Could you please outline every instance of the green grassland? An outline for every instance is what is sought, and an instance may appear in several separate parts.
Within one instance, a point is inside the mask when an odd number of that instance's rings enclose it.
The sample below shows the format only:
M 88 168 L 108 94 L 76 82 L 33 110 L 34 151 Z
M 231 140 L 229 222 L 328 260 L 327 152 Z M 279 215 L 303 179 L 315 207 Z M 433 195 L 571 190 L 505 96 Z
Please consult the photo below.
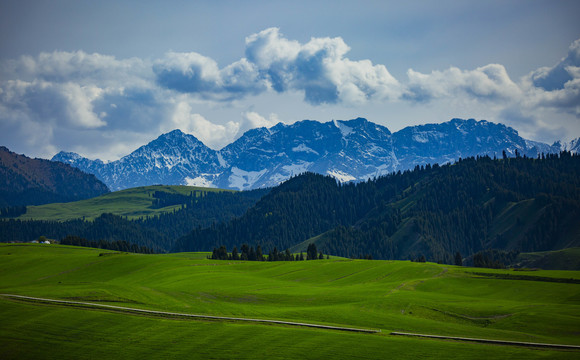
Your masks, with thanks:
M 501 358 L 520 359 L 578 357 L 580 352 L 573 350 L 550 350 L 389 336 L 391 331 L 535 342 L 580 345 L 580 271 L 520 271 L 476 269 L 426 263 L 335 259 L 297 262 L 272 262 L 212 261 L 205 258 L 207 254 L 184 253 L 161 255 L 122 254 L 102 250 L 50 245 L 2 244 L 0 248 L 0 293 L 79 301 L 172 312 L 295 321 L 383 330 L 377 335 L 262 324 L 171 319 L 63 306 L 31 303 L 0 297 L 0 358 L 120 358 L 298 358 L 369 359 L 390 357 L 397 358 Z
M 151 186 L 132 188 L 110 193 L 95 198 L 67 203 L 55 203 L 37 206 L 27 206 L 27 213 L 17 218 L 25 220 L 46 220 L 63 221 L 82 218 L 87 220 L 91 220 L 99 216 L 103 213 L 110 213 L 121 216 L 125 216 L 131 219 L 142 217 L 152 216 L 161 213 L 171 212 L 180 208 L 180 205 L 170 206 L 162 208 L 156 209 L 152 207 L 153 198 L 152 194 L 157 191 L 161 192 L 174 193 L 188 195 L 193 191 L 230 191 L 218 189 L 187 186 L 177 186 L 156 185 Z

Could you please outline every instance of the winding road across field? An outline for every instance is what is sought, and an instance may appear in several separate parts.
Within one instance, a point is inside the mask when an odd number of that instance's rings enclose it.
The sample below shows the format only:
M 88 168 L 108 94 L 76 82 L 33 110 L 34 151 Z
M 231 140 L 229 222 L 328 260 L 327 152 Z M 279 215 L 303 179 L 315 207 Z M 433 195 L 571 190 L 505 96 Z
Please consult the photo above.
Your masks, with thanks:
M 86 308 L 94 308 L 114 311 L 123 313 L 136 314 L 177 318 L 189 318 L 224 321 L 232 321 L 275 324 L 281 325 L 305 327 L 363 333 L 380 333 L 381 329 L 367 329 L 306 323 L 276 320 L 245 318 L 216 316 L 195 314 L 167 312 L 116 306 L 104 304 L 41 298 L 10 294 L 0 294 L 3 297 L 30 302 L 36 302 L 48 304 L 53 304 Z M 501 345 L 515 346 L 536 347 L 557 349 L 580 350 L 580 345 L 574 345 L 536 343 L 486 339 L 433 335 L 399 332 L 392 332 L 388 335 L 418 337 L 443 340 L 449 340 L 473 342 Z
M 33 297 L 10 294 L 0 294 L 0 296 L 31 302 L 36 302 L 52 304 L 56 304 L 87 308 L 101 308 L 118 312 L 170 317 L 175 318 L 191 318 L 212 320 L 250 322 L 259 323 L 267 323 L 285 325 L 307 327 L 334 330 L 346 331 L 364 333 L 380 333 L 381 329 L 367 329 L 335 326 L 297 322 L 293 322 L 276 320 L 245 318 L 229 317 L 193 314 L 168 312 L 124 307 L 102 304 L 63 300 L 59 300 Z

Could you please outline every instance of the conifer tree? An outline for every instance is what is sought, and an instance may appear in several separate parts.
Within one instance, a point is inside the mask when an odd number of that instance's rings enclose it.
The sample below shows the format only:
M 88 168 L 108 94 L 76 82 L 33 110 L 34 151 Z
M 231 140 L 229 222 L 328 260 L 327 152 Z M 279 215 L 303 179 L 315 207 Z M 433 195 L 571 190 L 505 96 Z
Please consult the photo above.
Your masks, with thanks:
M 314 243 L 310 243 L 308 246 L 307 251 L 307 260 L 315 260 L 318 258 L 318 254 L 316 246 Z
M 456 251 L 455 258 L 455 265 L 460 266 L 464 265 L 463 264 L 462 257 L 459 251 L 457 253 Z

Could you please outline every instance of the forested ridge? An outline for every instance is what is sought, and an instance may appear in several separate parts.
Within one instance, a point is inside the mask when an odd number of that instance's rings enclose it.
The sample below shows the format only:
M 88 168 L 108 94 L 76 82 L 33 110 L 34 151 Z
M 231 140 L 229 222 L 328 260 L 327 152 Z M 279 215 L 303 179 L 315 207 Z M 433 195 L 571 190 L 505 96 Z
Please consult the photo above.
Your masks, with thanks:
M 362 254 L 369 254 L 375 259 L 415 259 L 423 256 L 429 261 L 452 263 L 457 252 L 467 258 L 481 251 L 492 249 L 511 251 L 542 251 L 578 246 L 580 242 L 580 162 L 579 156 L 564 152 L 560 154 L 531 158 L 522 157 L 494 159 L 487 157 L 461 159 L 453 165 L 416 167 L 413 171 L 400 172 L 358 184 L 339 184 L 333 178 L 314 174 L 305 174 L 291 179 L 273 190 L 244 215 L 229 222 L 196 229 L 175 243 L 174 251 L 206 250 L 223 245 L 230 248 L 240 243 L 260 245 L 266 252 L 273 248 L 299 250 L 304 249 L 309 242 L 315 242 L 321 252 L 346 257 L 358 257 Z
M 37 205 L 55 202 L 69 202 L 98 196 L 109 192 L 107 186 L 97 179 L 94 175 L 85 173 L 78 169 L 66 164 L 40 159 L 33 159 L 12 152 L 5 147 L 0 146 L 0 216 L 13 216 L 22 214 L 22 206 L 29 205 Z

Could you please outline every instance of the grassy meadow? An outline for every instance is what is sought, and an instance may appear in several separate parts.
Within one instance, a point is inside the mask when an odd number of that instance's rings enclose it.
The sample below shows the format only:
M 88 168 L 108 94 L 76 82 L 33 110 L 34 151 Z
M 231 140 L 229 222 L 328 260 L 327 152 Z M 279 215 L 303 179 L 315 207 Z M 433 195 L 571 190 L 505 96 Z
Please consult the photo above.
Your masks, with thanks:
M 166 185 L 155 185 L 153 186 L 139 187 L 113 192 L 97 197 L 85 200 L 67 203 L 54 203 L 36 206 L 28 206 L 26 214 L 20 216 L 18 219 L 25 220 L 44 220 L 63 221 L 82 218 L 89 220 L 99 217 L 103 213 L 110 213 L 121 216 L 125 216 L 130 219 L 152 216 L 157 214 L 171 212 L 182 207 L 179 205 L 169 206 L 161 208 L 152 208 L 153 199 L 152 195 L 155 191 L 187 195 L 194 191 L 231 191 L 226 190 L 177 185 L 168 186 Z
M 529 348 L 391 336 L 390 331 L 534 342 L 580 345 L 580 271 L 520 271 L 465 268 L 427 263 L 335 259 L 314 261 L 269 263 L 207 260 L 205 254 L 186 253 L 162 255 L 121 254 L 102 250 L 50 245 L 0 244 L 0 293 L 89 302 L 171 312 L 285 320 L 381 330 L 377 335 L 275 325 L 201 320 L 182 320 L 28 302 L 0 297 L 0 359 L 40 358 L 70 359 L 89 358 L 264 358 L 359 359 L 398 358 L 502 358 L 517 359 L 554 358 L 568 359 L 580 356 L 580 351 Z

